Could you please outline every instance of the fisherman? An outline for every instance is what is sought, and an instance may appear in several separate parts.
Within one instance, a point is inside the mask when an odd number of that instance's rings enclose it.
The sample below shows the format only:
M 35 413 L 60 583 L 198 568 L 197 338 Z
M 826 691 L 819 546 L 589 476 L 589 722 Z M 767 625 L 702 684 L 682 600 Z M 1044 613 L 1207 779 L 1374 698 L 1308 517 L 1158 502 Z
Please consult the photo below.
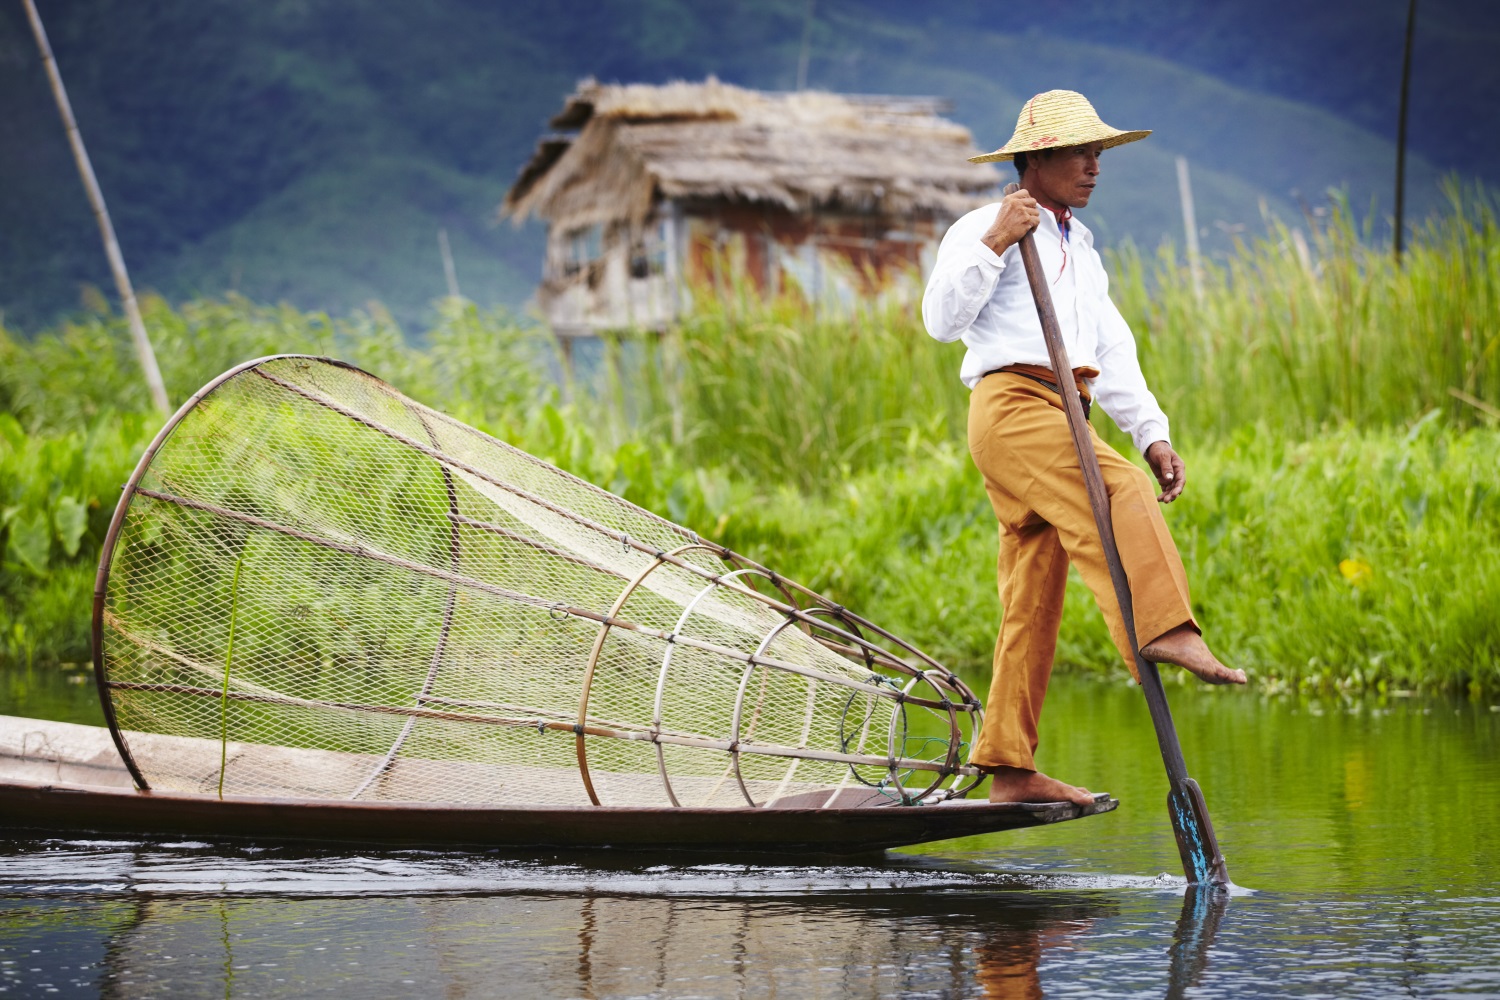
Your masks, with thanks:
M 1145 660 L 1181 666 L 1209 684 L 1245 683 L 1245 674 L 1222 665 L 1204 642 L 1191 610 L 1185 569 L 1157 503 L 1171 503 L 1184 491 L 1185 465 L 1170 443 L 1168 421 L 1142 374 L 1132 333 L 1108 294 L 1108 279 L 1088 228 L 1072 216 L 1093 196 L 1103 150 L 1144 138 L 1150 131 L 1120 131 L 1103 123 L 1086 97 L 1074 91 L 1054 90 L 1034 96 L 1021 110 L 1013 137 L 994 153 L 970 158 L 975 162 L 1014 161 L 1021 189 L 960 218 L 946 233 L 925 293 L 922 313 L 929 334 L 943 343 L 961 339 L 967 348 L 960 375 L 971 391 L 968 430 L 969 447 L 999 522 L 999 592 L 1003 610 L 984 722 L 969 761 L 993 775 L 990 801 L 1093 801 L 1089 792 L 1036 771 L 1037 723 L 1050 679 L 1070 560 L 1095 595 L 1116 646 L 1134 675 L 1136 669 L 1059 392 L 1078 391 L 1086 412 L 1095 400 L 1142 452 L 1162 490 L 1159 494 L 1146 474 L 1090 431 L 1110 497 L 1114 532 L 1133 597 L 1135 626 Z M 1053 373 L 1035 304 L 1019 252 L 1019 241 L 1032 229 L 1073 372 Z

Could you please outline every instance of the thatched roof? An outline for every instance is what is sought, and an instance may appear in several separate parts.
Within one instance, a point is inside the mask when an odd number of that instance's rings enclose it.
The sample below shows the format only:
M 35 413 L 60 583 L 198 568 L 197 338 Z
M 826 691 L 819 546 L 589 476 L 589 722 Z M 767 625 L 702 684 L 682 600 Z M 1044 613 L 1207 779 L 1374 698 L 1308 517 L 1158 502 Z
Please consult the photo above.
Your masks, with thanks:
M 977 153 L 968 129 L 939 116 L 944 106 L 934 99 L 845 95 L 822 92 L 764 93 L 731 86 L 710 77 L 706 82 L 653 85 L 604 85 L 588 80 L 580 84 L 551 123 L 554 128 L 577 130 L 576 136 L 545 136 L 507 195 L 500 211 L 518 221 L 532 215 L 566 228 L 617 220 L 643 221 L 657 196 L 676 199 L 719 199 L 775 205 L 795 212 L 830 206 L 865 212 L 961 214 L 999 184 L 999 173 L 989 165 L 968 164 L 966 158 Z

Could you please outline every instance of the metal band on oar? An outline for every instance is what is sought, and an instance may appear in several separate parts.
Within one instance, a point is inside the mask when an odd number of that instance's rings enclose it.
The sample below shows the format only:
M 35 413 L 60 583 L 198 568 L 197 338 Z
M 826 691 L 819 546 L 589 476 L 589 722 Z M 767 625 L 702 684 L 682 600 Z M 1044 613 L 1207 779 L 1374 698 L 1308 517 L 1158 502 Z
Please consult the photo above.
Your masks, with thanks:
M 1060 394 L 1123 621 L 1169 779 L 1168 805 L 1186 877 L 1190 883 L 1228 884 L 1227 866 L 1220 851 L 1200 788 L 1188 773 L 1156 665 L 1141 655 L 1134 624 L 1132 596 L 1114 536 L 1108 494 L 1077 391 L 1071 391 L 1068 383 L 1073 371 L 1062 337 L 1045 275 L 1042 270 L 1032 231 L 1028 231 L 1018 245 L 1039 318 L 1052 367 L 1061 390 Z M 1007 196 L 1020 188 L 1014 182 L 1004 189 Z

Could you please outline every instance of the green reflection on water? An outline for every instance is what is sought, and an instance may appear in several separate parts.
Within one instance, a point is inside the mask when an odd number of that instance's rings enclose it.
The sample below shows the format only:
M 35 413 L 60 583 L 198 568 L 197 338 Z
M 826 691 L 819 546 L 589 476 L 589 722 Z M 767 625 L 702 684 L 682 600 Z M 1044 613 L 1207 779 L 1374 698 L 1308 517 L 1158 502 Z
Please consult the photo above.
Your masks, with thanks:
M 1241 886 L 1284 892 L 1420 891 L 1494 884 L 1493 847 L 1500 839 L 1500 711 L 1486 702 L 1437 699 L 1268 697 L 1242 691 L 1169 684 L 1168 693 L 1190 771 L 1202 785 L 1233 880 Z M 1042 718 L 1038 766 L 1050 774 L 1123 799 L 1119 811 L 1088 821 L 919 847 L 922 853 L 980 854 L 1001 867 L 1042 863 L 1091 871 L 1132 872 L 1181 870 L 1165 807 L 1167 784 L 1142 695 L 1133 685 L 1067 677 L 1055 679 Z
M 91 666 L 80 664 L 49 665 L 30 667 L 0 664 L 0 714 L 30 717 L 90 725 L 104 726 L 104 719 L 97 695 Z

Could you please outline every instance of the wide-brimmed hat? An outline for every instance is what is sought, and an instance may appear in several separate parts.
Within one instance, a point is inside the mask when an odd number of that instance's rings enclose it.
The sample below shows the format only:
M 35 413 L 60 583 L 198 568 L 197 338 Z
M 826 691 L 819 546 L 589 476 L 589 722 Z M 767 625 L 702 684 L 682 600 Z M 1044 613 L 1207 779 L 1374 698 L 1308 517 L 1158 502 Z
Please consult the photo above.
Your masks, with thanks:
M 994 152 L 969 158 L 971 162 L 979 163 L 1012 160 L 1017 153 L 1028 153 L 1042 149 L 1066 147 L 1101 142 L 1107 148 L 1142 139 L 1150 134 L 1150 130 L 1123 131 L 1107 125 L 1100 119 L 1092 105 L 1082 94 L 1067 90 L 1052 90 L 1035 96 L 1025 103 L 1019 115 L 1015 132 L 1006 144 Z

